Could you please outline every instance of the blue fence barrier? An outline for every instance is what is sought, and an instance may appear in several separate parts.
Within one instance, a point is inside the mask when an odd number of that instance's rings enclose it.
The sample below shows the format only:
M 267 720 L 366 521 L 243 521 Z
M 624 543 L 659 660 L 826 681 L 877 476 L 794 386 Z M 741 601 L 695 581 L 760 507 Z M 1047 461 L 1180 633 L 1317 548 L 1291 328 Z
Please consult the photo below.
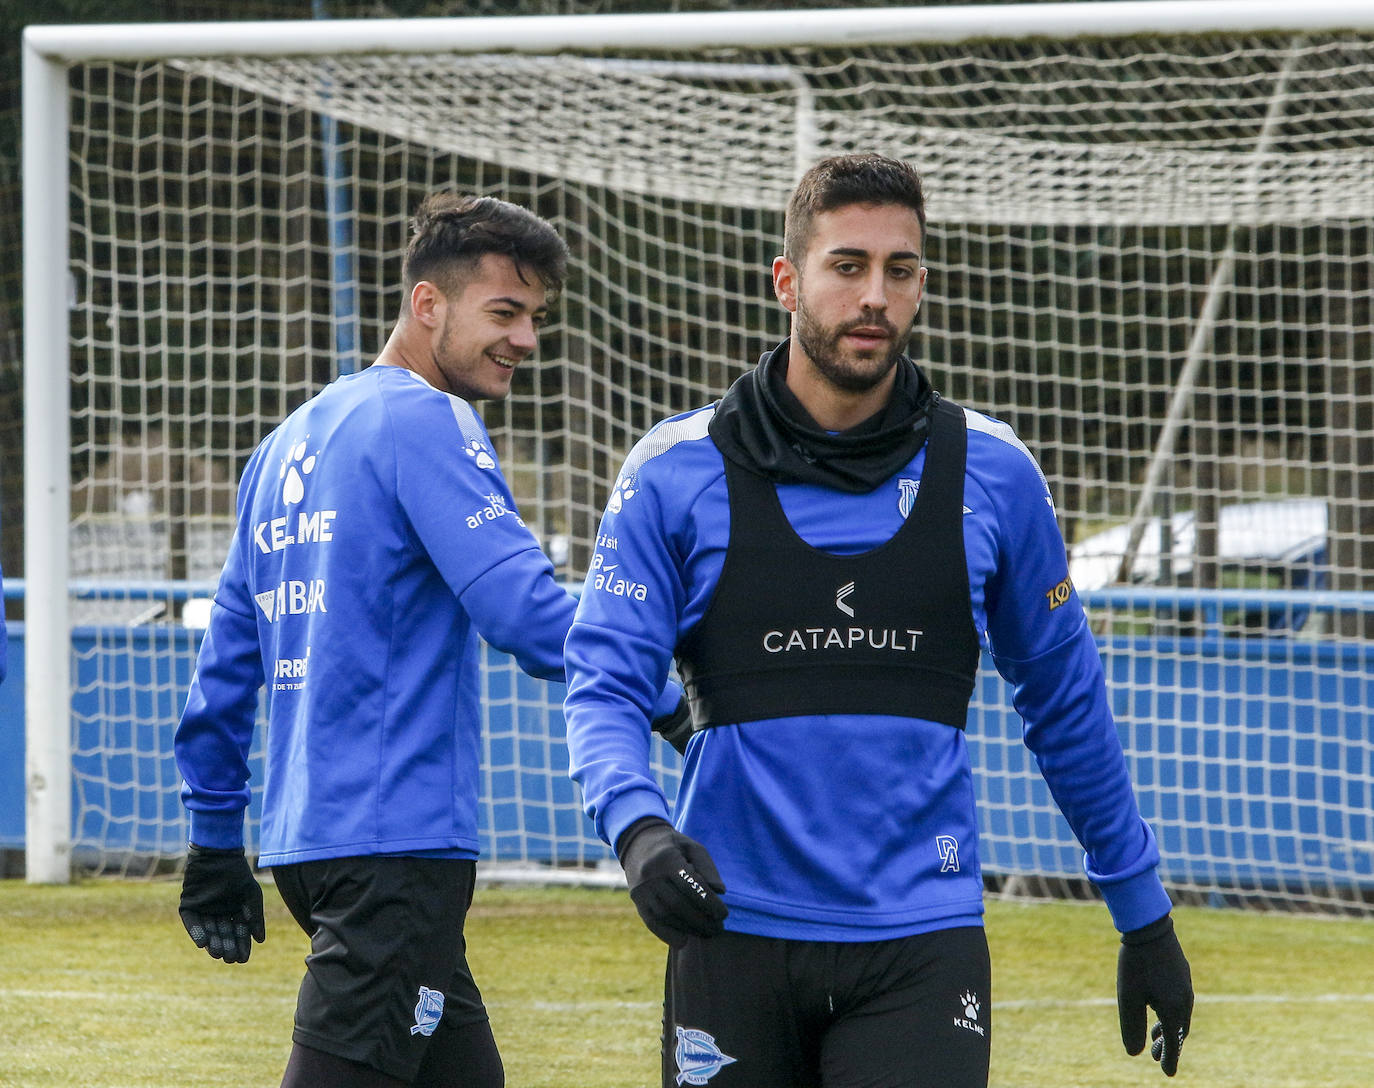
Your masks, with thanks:
M 1166 880 L 1182 884 L 1288 888 L 1304 884 L 1374 888 L 1374 654 L 1364 645 L 1269 636 L 1240 638 L 1102 638 L 1101 643 L 1117 716 L 1143 812 L 1160 838 Z M 73 817 L 75 851 L 176 856 L 186 835 L 170 741 L 193 666 L 200 633 L 171 625 L 137 627 L 77 629 L 73 635 L 74 686 Z M 492 859 L 587 863 L 610 855 L 594 836 L 567 774 L 560 687 L 529 678 L 489 650 L 483 852 Z M 985 661 L 968 730 L 982 824 L 980 855 L 987 873 L 1080 875 L 1082 856 L 1020 739 L 1021 723 L 1010 707 L 1005 684 Z M 0 847 L 21 848 L 24 841 L 23 625 L 11 626 L 10 677 L 0 688 Z M 671 795 L 676 775 L 669 768 L 663 782 Z M 255 748 L 254 773 L 260 782 L 261 760 Z M 671 769 L 675 758 L 663 748 L 664 764 Z

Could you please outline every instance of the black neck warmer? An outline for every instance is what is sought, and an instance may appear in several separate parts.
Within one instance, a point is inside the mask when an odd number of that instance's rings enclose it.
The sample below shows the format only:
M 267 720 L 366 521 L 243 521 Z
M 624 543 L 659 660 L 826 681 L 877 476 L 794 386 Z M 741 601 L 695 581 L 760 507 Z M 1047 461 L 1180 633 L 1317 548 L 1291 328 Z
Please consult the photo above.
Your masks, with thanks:
M 808 482 L 851 493 L 869 493 L 910 461 L 927 439 L 928 415 L 936 394 L 924 372 L 905 355 L 898 362 L 892 396 L 886 407 L 865 421 L 840 433 L 831 433 L 819 426 L 785 384 L 789 340 L 763 355 L 756 368 L 740 377 L 720 400 L 708 431 L 722 454 L 744 467 L 775 482 Z

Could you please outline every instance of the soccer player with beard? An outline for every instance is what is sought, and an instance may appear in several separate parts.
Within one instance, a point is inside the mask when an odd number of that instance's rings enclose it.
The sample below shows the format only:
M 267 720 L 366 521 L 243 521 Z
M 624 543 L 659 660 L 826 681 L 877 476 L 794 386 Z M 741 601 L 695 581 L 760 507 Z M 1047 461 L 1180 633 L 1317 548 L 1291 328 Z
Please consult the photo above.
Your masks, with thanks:
M 1071 582 L 1050 493 L 1034 458 L 1007 425 L 941 398 L 905 349 L 926 286 L 924 201 L 918 176 L 907 164 L 875 154 L 824 159 L 803 176 L 788 206 L 783 255 L 773 262 L 774 292 L 791 317 L 791 334 L 713 405 L 661 422 L 634 447 L 618 477 L 566 649 L 569 689 L 566 706 L 572 769 L 599 834 L 615 847 L 643 922 L 669 946 L 662 1045 L 663 1085 L 982 1088 L 988 1079 L 991 1009 L 973 784 L 963 729 L 982 649 L 1012 686 L 1027 743 L 1085 853 L 1085 865 L 1122 935 L 1117 972 L 1122 1041 L 1132 1054 L 1144 1048 L 1148 1005 L 1157 1013 L 1155 1056 L 1172 1076 L 1191 1017 L 1192 985 L 1157 870 L 1159 851 L 1134 799 L 1094 640 Z M 675 658 L 693 713 L 676 811 L 672 816 L 647 762 L 651 709 Z

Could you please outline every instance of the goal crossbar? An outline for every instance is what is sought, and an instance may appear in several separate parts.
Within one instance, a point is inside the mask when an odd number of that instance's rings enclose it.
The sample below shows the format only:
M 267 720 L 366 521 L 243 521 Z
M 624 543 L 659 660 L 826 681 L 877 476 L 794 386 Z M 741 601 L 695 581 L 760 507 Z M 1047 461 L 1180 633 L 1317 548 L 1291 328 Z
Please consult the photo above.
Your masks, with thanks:
M 1006 38 L 1028 33 L 1049 38 L 1142 33 L 1283 30 L 1362 29 L 1374 27 L 1374 12 L 1364 0 L 1326 0 L 1302 6 L 1283 0 L 1128 0 L 1124 2 L 1023 4 L 969 6 L 557 16 L 428 18 L 401 20 L 348 20 L 121 25 L 33 26 L 24 31 L 25 47 L 48 59 L 64 61 L 203 57 L 233 54 L 276 56 L 348 53 L 475 52 L 491 50 L 533 51 L 651 47 L 676 52 L 716 46 L 783 47 L 821 41 L 853 46 L 925 41 L 959 41 L 987 35 L 990 27 Z

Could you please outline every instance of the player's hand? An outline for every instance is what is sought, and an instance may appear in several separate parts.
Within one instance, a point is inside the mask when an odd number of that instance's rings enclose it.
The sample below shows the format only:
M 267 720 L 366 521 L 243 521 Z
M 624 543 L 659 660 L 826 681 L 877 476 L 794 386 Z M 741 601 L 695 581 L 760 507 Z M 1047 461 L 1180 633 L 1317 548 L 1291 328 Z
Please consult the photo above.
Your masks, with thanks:
M 241 848 L 229 850 L 205 848 L 191 843 L 185 867 L 178 914 L 193 942 L 213 957 L 229 963 L 248 962 L 253 939 L 260 943 L 266 940 L 262 890 Z
M 1123 1044 L 1128 1054 L 1137 1055 L 1144 1049 L 1146 1038 L 1147 1006 L 1153 1009 L 1158 1019 L 1151 1033 L 1151 1054 L 1166 1075 L 1172 1077 L 1176 1074 L 1182 1045 L 1189 1032 L 1194 999 L 1190 968 L 1175 934 L 1171 915 L 1167 915 L 1147 926 L 1123 934 L 1118 961 L 1117 985 L 1119 1017 Z
M 660 734 L 679 754 L 685 754 L 688 742 L 693 734 L 692 720 L 688 700 L 684 694 L 671 713 L 659 716 L 651 721 L 652 732 Z
M 621 836 L 616 848 L 629 885 L 631 897 L 643 921 L 653 934 L 672 947 L 683 947 L 689 936 L 710 937 L 723 933 L 723 921 L 729 911 L 719 897 L 726 889 L 707 850 L 698 842 L 676 831 L 668 822 L 655 816 L 636 821 Z

